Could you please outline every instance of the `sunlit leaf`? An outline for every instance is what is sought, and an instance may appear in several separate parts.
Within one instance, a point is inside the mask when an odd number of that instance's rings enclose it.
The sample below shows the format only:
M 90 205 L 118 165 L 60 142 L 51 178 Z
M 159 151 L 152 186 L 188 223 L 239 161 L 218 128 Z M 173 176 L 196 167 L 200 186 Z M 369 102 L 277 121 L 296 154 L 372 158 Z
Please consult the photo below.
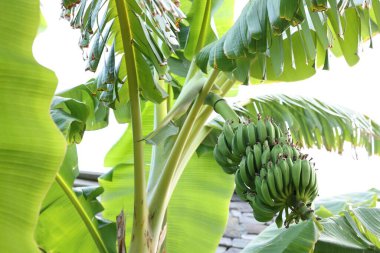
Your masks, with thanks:
M 0 205 L 0 248 L 2 252 L 22 252 L 35 253 L 40 252 L 34 237 L 41 204 L 52 183 L 64 156 L 65 148 L 65 140 L 52 120 L 49 113 L 49 108 L 57 82 L 55 74 L 37 63 L 32 54 L 32 46 L 40 21 L 40 10 L 39 1 L 18 1 L 0 1 L 1 12 L 0 19 L 0 106 L 2 110 L 0 118 L 0 186 L 1 190 Z

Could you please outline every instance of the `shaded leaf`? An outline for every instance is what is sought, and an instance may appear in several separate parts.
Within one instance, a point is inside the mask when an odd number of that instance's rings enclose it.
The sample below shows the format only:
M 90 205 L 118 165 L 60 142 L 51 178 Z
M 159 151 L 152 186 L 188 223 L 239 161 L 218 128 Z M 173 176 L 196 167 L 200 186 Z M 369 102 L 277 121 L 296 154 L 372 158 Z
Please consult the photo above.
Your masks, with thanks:
M 279 124 L 286 133 L 288 127 L 294 139 L 294 140 L 303 146 L 310 147 L 315 146 L 319 147 L 323 144 L 328 151 L 335 150 L 342 153 L 342 146 L 344 142 L 350 142 L 356 147 L 364 147 L 369 154 L 380 154 L 379 151 L 372 147 L 373 142 L 376 146 L 380 141 L 380 126 L 367 116 L 346 108 L 325 103 L 316 99 L 311 98 L 293 97 L 277 94 L 279 95 L 271 95 L 254 98 L 249 102 L 245 103 L 244 107 L 248 109 L 248 117 L 255 119 L 257 114 L 260 113 L 264 116 L 268 116 L 273 118 L 275 122 Z
M 330 198 L 318 199 L 315 202 L 315 213 L 319 216 L 325 218 L 335 215 L 337 215 L 342 212 L 353 208 L 362 207 L 376 207 L 376 204 L 378 196 L 375 192 L 368 191 L 368 192 L 353 193 L 336 196 Z
M 84 132 L 86 128 L 86 123 L 89 112 L 87 106 L 83 103 L 73 99 L 55 96 L 52 103 L 51 107 L 50 112 L 54 121 L 58 127 L 65 137 L 68 144 L 79 143 L 81 142 Z

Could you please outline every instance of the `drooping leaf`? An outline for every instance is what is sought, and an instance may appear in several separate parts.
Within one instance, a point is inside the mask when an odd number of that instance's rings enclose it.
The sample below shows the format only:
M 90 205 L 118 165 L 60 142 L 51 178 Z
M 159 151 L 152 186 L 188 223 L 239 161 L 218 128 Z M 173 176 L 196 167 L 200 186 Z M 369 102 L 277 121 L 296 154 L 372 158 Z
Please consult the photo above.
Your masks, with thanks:
M 168 212 L 168 231 L 166 243 L 168 252 L 196 252 L 203 253 L 216 251 L 220 238 L 223 234 L 227 220 L 227 216 L 230 199 L 233 189 L 233 178 L 225 174 L 217 165 L 211 153 L 200 156 L 193 155 L 179 181 L 169 205 Z
M 360 42 L 371 39 L 379 30 L 375 13 L 379 14 L 379 5 L 377 0 L 370 4 L 362 0 L 356 1 L 342 1 L 330 0 L 328 4 L 318 4 L 318 1 L 304 0 L 278 0 L 274 1 L 260 0 L 250 0 L 244 8 L 238 20 L 224 36 L 201 50 L 197 57 L 197 64 L 206 73 L 208 66 L 227 72 L 249 72 L 253 78 L 262 81 L 293 81 L 305 79 L 315 74 L 316 66 L 321 66 L 321 61 L 328 62 L 328 54 L 320 54 L 330 49 L 338 57 L 343 55 L 347 62 L 351 66 L 357 63 L 359 59 L 358 53 Z M 229 68 L 219 67 L 223 64 L 215 64 L 214 59 L 222 59 L 225 65 L 243 58 L 251 62 L 249 71 L 237 65 Z M 284 57 L 281 57 L 281 49 L 283 47 Z M 375 15 L 369 15 L 372 11 Z M 314 64 L 316 59 L 318 64 Z
M 124 110 L 128 102 L 128 90 L 127 85 L 124 81 L 127 74 L 122 58 L 131 56 L 124 55 L 119 22 L 117 15 L 117 10 L 114 1 L 85 0 L 75 1 L 69 4 L 63 4 L 63 15 L 69 20 L 72 27 L 81 30 L 80 47 L 84 49 L 84 56 L 87 68 L 95 73 L 97 86 L 92 92 L 107 106 L 119 110 Z M 167 95 L 157 84 L 158 77 L 166 79 L 170 82 L 170 77 L 167 73 L 167 59 L 170 55 L 179 45 L 176 35 L 178 28 L 176 23 L 185 17 L 182 11 L 170 0 L 157 0 L 151 1 L 146 0 L 142 1 L 128 1 L 127 6 L 132 37 L 136 58 L 131 60 L 138 63 L 139 83 L 144 98 L 158 103 L 163 101 Z M 126 122 L 125 118 L 119 113 L 115 113 L 120 122 Z
M 87 84 L 83 84 L 63 92 L 58 94 L 60 96 L 66 98 L 70 98 L 80 102 L 86 105 L 88 113 L 89 114 L 87 118 L 86 125 L 86 130 L 95 130 L 103 128 L 108 125 L 108 121 L 109 109 L 102 104 L 97 96 L 93 93 L 94 87 L 96 84 L 94 80 L 90 80 Z
M 327 150 L 335 150 L 342 153 L 342 147 L 344 142 L 350 142 L 356 147 L 364 147 L 369 154 L 380 154 L 379 151 L 373 148 L 372 143 L 376 146 L 380 141 L 380 126 L 367 116 L 346 108 L 325 103 L 316 99 L 311 98 L 293 97 L 282 95 L 268 95 L 254 98 L 243 106 L 248 109 L 248 116 L 255 121 L 257 113 L 261 113 L 262 115 L 272 117 L 277 124 L 285 131 L 289 128 L 293 138 L 302 146 L 310 147 L 315 146 L 320 148 L 323 144 Z
M 73 99 L 55 96 L 51 106 L 50 112 L 54 121 L 60 130 L 64 135 L 66 137 L 66 141 L 70 144 L 77 143 L 77 144 L 81 142 L 84 132 L 86 128 L 86 123 L 88 115 L 88 110 L 87 106 L 83 103 Z
M 49 107 L 57 84 L 57 80 L 53 72 L 39 65 L 33 57 L 32 50 L 32 45 L 37 32 L 40 20 L 40 10 L 39 1 L 0 1 L 1 12 L 0 19 L 0 106 L 2 110 L 0 118 L 0 186 L 1 190 L 0 205 L 0 248 L 2 252 L 26 252 L 35 253 L 40 252 L 37 246 L 34 235 L 35 229 L 41 204 L 52 183 L 64 156 L 66 142 L 49 115 Z
M 283 252 L 296 253 L 313 252 L 314 245 L 318 239 L 320 232 L 317 227 L 312 220 L 308 220 L 310 221 L 302 222 L 299 224 L 290 226 L 288 229 L 284 228 L 278 229 L 274 223 L 266 229 L 258 236 L 253 240 L 243 249 L 242 253 L 259 253 Z
M 75 178 L 79 175 L 78 166 L 77 154 L 75 145 L 70 145 L 67 149 L 65 159 L 60 169 L 59 174 L 65 185 L 68 189 L 64 189 L 58 181 L 54 182 L 47 195 L 41 208 L 36 233 L 36 239 L 39 247 L 47 252 L 53 251 L 60 252 L 100 252 L 97 243 L 102 244 L 103 252 L 116 252 L 116 228 L 115 224 L 103 219 L 94 217 L 104 209 L 96 198 L 102 193 L 103 189 L 99 187 L 78 188 L 74 189 L 71 193 L 67 193 L 67 190 L 71 191 Z M 84 220 L 86 218 L 91 222 L 93 231 L 89 231 Z M 97 241 L 95 241 L 91 233 L 97 234 Z M 74 204 L 71 198 L 76 198 L 78 203 Z
M 305 221 L 295 225 L 290 226 L 289 229 L 284 228 L 279 229 L 273 224 L 266 229 L 258 236 L 249 243 L 242 253 L 269 252 L 307 252 L 324 253 L 328 252 L 349 253 L 357 253 L 355 252 L 369 253 L 380 252 L 379 246 L 377 245 L 379 236 L 379 224 L 380 210 L 375 208 L 359 208 L 344 212 L 341 216 L 337 215 L 330 218 L 322 219 L 319 223 L 323 230 L 319 230 L 313 220 Z
M 314 252 L 318 253 L 327 252 L 339 252 L 345 253 L 368 252 L 380 252 L 379 245 L 375 245 L 378 241 L 379 231 L 379 224 L 380 210 L 375 208 L 359 208 L 354 210 L 351 212 L 346 212 L 341 216 L 335 216 L 331 218 L 324 219 L 320 222 L 323 227 L 323 231 L 316 245 Z
M 213 31 L 213 15 L 220 6 L 223 1 L 217 0 L 196 0 L 192 3 L 190 11 L 187 15 L 187 20 L 190 24 L 190 29 L 184 52 L 187 59 L 191 60 L 194 55 L 204 46 L 215 40 L 217 35 L 214 33 L 217 31 Z
M 369 191 L 367 192 L 353 193 L 336 196 L 328 198 L 320 199 L 315 200 L 315 211 L 316 215 L 321 216 L 319 217 L 326 218 L 335 215 L 337 215 L 343 211 L 358 207 L 376 207 L 378 195 L 374 192 Z

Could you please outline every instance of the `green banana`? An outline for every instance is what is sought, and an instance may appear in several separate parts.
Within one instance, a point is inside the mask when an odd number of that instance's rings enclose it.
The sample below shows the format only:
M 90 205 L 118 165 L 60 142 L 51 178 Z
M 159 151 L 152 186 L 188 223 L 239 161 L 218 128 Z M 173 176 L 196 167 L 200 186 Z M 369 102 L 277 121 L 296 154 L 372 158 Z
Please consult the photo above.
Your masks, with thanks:
M 299 159 L 295 161 L 292 168 L 291 169 L 291 173 L 292 181 L 296 191 L 297 197 L 299 197 L 300 186 L 301 172 L 301 160 Z
M 248 186 L 251 190 L 254 186 L 254 183 L 253 178 L 249 175 L 248 170 L 246 163 L 246 157 L 244 156 L 239 166 L 239 171 L 242 179 L 246 186 Z
M 283 133 L 279 126 L 275 124 L 274 126 L 275 128 L 275 138 L 277 142 L 282 135 L 283 137 Z
M 267 175 L 267 182 L 269 189 L 270 194 L 273 199 L 276 200 L 281 201 L 282 199 L 282 198 L 278 192 L 277 193 L 275 178 L 274 174 L 272 170 L 268 170 Z
M 214 158 L 227 174 L 235 174 L 235 191 L 240 198 L 250 203 L 253 209 L 255 218 L 259 221 L 270 221 L 279 212 L 276 219 L 276 223 L 278 227 L 307 219 L 312 217 L 311 203 L 318 194 L 317 180 L 314 165 L 307 160 L 307 154 L 302 154 L 297 146 L 292 143 L 290 135 L 283 134 L 279 126 L 273 123 L 271 119 L 261 119 L 260 115 L 256 125 L 248 119 L 242 121 L 250 124 L 241 123 L 235 128 L 226 120 L 222 132 L 218 137 L 214 150 Z
M 286 197 L 285 195 L 284 182 L 282 172 L 279 166 L 279 165 L 275 164 L 277 165 L 274 166 L 273 173 L 275 180 L 276 186 L 278 191 L 282 197 Z
M 234 130 L 232 128 L 231 124 L 227 122 L 226 121 L 223 127 L 223 133 L 227 142 L 227 143 L 230 149 L 232 146 L 232 142 L 234 135 Z
M 247 195 L 247 188 L 244 183 L 241 177 L 240 170 L 238 169 L 235 174 L 235 190 L 239 197 L 243 200 L 247 200 L 246 193 Z
M 261 177 L 257 176 L 256 176 L 254 180 L 255 180 L 255 189 L 256 195 L 257 197 L 262 196 L 261 188 L 261 184 L 262 182 Z
M 282 145 L 276 144 L 271 150 L 271 159 L 273 163 L 276 163 L 278 161 L 279 157 L 283 155 L 283 150 L 281 146 Z
M 292 158 L 288 157 L 287 159 L 286 157 L 286 161 L 288 165 L 289 169 L 292 168 L 294 163 L 293 162 Z
M 301 189 L 300 193 L 301 197 L 304 196 L 305 192 L 306 191 L 309 184 L 311 171 L 310 164 L 308 160 L 301 160 Z
M 258 140 L 262 143 L 264 143 L 264 142 L 267 138 L 267 132 L 265 124 L 263 120 L 261 119 L 259 119 L 256 126 Z
M 269 148 L 266 149 L 265 148 L 261 156 L 261 163 L 264 168 L 270 160 L 271 152 Z
M 261 160 L 262 154 L 262 150 L 261 145 L 260 143 L 253 145 L 253 152 L 254 156 L 255 166 L 256 170 L 255 168 L 256 173 L 258 173 L 260 169 L 262 164 Z
M 231 163 L 227 158 L 227 157 L 220 153 L 220 152 L 217 146 L 215 146 L 213 153 L 214 157 L 217 162 L 227 174 L 234 174 L 238 166 L 235 166 L 237 165 Z
M 255 163 L 254 152 L 253 150 L 249 150 L 251 151 L 247 152 L 246 157 L 246 165 L 248 169 L 248 171 L 251 177 L 253 178 L 255 175 L 257 171 L 258 173 L 258 168 L 256 171 L 255 168 Z
M 275 222 L 278 228 L 281 228 L 283 224 L 283 219 L 282 214 L 283 216 L 283 210 L 285 209 L 281 209 L 278 215 L 275 220 Z
M 246 146 L 247 138 L 247 133 L 246 135 L 247 130 L 245 125 L 241 124 L 240 124 L 236 132 L 237 140 L 237 147 L 240 153 L 241 154 L 245 154 L 246 149 L 247 145 Z
M 311 168 L 309 188 L 314 188 L 316 185 L 316 172 L 314 166 L 311 165 L 310 168 Z
M 265 124 L 267 133 L 267 137 L 270 145 L 274 145 L 275 143 L 275 138 L 276 140 L 275 133 L 275 128 L 270 119 L 269 119 L 267 120 L 266 120 Z
M 273 207 L 275 204 L 270 195 L 267 181 L 266 179 L 262 179 L 261 186 L 262 198 L 263 196 L 264 203 L 268 205 Z
M 248 124 L 247 127 L 248 142 L 250 146 L 254 146 L 255 145 L 257 141 L 256 132 L 256 127 L 252 122 Z
M 237 134 L 235 134 L 232 140 L 232 153 L 237 156 L 241 157 L 243 154 L 244 153 L 240 152 L 240 148 L 238 146 L 238 138 Z
M 267 170 L 265 168 L 261 168 L 260 173 L 260 175 L 261 179 L 265 179 L 267 175 Z
M 292 146 L 292 159 L 294 160 L 298 160 L 296 159 L 300 158 L 300 152 L 298 150 L 295 146 Z
M 292 149 L 288 144 L 284 144 L 282 147 L 283 151 L 283 156 L 286 157 L 292 157 Z
M 287 188 L 290 182 L 290 172 L 289 168 L 288 163 L 287 163 L 285 158 L 282 158 L 279 163 L 279 167 L 280 167 L 283 178 L 284 188 Z
M 226 139 L 223 133 L 221 133 L 218 138 L 217 143 L 218 151 L 219 149 L 220 153 L 227 157 L 232 158 L 236 158 L 236 156 L 232 156 L 232 154 L 228 145 L 226 141 Z M 239 158 L 238 162 L 240 160 Z
M 267 222 L 273 219 L 274 216 L 277 210 L 264 204 L 257 196 L 248 204 L 250 204 L 253 210 L 253 214 L 255 219 L 260 222 Z

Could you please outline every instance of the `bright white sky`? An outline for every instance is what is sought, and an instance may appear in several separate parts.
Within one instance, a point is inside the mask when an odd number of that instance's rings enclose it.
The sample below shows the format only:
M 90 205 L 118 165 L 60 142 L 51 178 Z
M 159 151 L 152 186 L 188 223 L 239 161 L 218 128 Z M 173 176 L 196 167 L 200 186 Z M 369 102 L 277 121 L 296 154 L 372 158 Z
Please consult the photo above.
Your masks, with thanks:
M 360 56 L 361 60 L 355 67 L 349 68 L 343 59 L 333 59 L 330 65 L 332 71 L 321 71 L 312 78 L 305 81 L 288 84 L 279 84 L 245 87 L 243 94 L 252 94 L 256 95 L 278 93 L 314 97 L 324 101 L 345 106 L 366 114 L 380 123 L 380 110 L 379 87 L 380 36 L 374 40 L 374 49 L 369 49 L 368 46 L 364 46 Z M 41 33 L 36 40 L 34 46 L 35 57 L 40 63 L 54 70 L 59 80 L 57 91 L 61 91 L 85 82 L 92 77 L 92 73 L 84 71 L 84 64 L 81 51 L 77 45 L 79 36 L 78 31 L 72 30 L 67 21 L 60 19 L 60 5 L 59 1 L 42 0 L 42 6 L 45 17 L 48 23 L 48 27 L 45 32 Z M 353 152 L 349 146 L 343 156 L 314 149 L 309 151 L 319 169 L 318 173 L 321 197 L 356 191 L 365 191 L 372 187 L 380 188 L 380 157 L 367 157 L 364 153 L 359 151 L 359 160 L 353 160 Z M 103 168 L 103 158 L 106 153 L 122 134 L 126 126 L 117 124 L 111 115 L 111 123 L 108 128 L 93 132 L 86 132 L 83 141 L 78 147 L 80 158 L 79 166 L 81 170 L 86 171 L 90 170 L 104 172 L 108 169 Z M 243 1 L 239 0 L 237 6 L 237 13 L 244 6 Z

